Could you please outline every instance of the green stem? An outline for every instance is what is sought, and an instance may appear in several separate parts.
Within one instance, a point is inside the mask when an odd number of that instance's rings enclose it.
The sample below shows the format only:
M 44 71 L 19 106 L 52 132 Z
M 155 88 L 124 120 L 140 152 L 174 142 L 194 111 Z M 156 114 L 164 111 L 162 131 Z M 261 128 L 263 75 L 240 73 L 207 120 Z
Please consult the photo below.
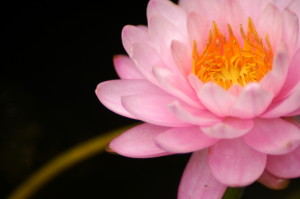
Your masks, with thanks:
M 33 194 L 41 187 L 46 183 L 63 171 L 79 162 L 84 160 L 102 151 L 104 151 L 110 141 L 115 137 L 132 126 L 128 127 L 124 127 L 110 132 L 106 134 L 93 138 L 80 144 L 61 154 L 57 157 L 52 160 L 39 170 L 32 175 L 11 194 L 7 199 L 24 199 L 28 198 Z

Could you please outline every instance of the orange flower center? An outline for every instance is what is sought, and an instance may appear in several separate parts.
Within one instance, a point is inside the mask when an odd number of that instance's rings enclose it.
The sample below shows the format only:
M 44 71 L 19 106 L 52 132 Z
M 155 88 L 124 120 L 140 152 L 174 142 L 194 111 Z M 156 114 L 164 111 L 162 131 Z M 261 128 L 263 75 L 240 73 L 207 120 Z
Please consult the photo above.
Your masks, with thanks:
M 237 84 L 244 86 L 250 82 L 258 82 L 272 69 L 273 53 L 267 34 L 265 38 L 267 49 L 265 48 L 264 44 L 256 31 L 255 27 L 251 18 L 248 18 L 248 30 L 246 35 L 241 24 L 240 28 L 240 32 L 243 39 L 243 46 L 240 45 L 238 40 L 234 35 L 231 26 L 227 25 L 229 35 L 228 39 L 221 33 L 216 23 L 214 22 L 208 38 L 207 45 L 200 55 L 198 52 L 196 42 L 194 42 L 193 53 L 193 60 L 192 73 L 196 75 L 202 82 L 207 82 L 211 81 L 216 83 L 226 89 L 230 88 L 233 84 Z

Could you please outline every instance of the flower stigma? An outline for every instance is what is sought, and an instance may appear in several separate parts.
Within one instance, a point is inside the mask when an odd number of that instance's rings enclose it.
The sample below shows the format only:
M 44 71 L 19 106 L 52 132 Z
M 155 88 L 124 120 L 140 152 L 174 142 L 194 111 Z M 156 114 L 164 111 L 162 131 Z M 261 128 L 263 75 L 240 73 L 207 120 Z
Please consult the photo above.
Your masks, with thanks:
M 202 82 L 214 82 L 221 86 L 225 89 L 229 89 L 232 85 L 237 84 L 244 86 L 251 82 L 259 82 L 272 68 L 273 54 L 272 48 L 270 44 L 268 35 L 265 36 L 265 42 L 267 49 L 256 31 L 255 27 L 251 18 L 248 18 L 248 29 L 246 35 L 243 28 L 240 24 L 240 31 L 243 41 L 243 47 L 233 33 L 231 26 L 228 23 L 227 27 L 229 35 L 227 40 L 219 29 L 216 23 L 213 22 L 208 39 L 207 44 L 202 53 L 198 53 L 196 41 L 194 42 L 193 51 L 193 58 L 192 73 L 196 75 Z

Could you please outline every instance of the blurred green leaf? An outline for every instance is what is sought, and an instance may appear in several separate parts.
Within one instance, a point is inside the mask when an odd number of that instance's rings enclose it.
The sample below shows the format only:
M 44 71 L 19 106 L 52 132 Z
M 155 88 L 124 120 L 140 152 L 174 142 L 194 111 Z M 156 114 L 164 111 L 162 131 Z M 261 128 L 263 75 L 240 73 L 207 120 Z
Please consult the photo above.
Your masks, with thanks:
M 299 199 L 300 197 L 300 189 L 296 190 L 292 192 L 289 194 L 288 195 L 286 198 L 287 199 Z
M 222 199 L 239 199 L 241 198 L 243 194 L 243 190 L 245 189 L 241 188 L 229 188 L 231 187 L 227 188 L 227 189 Z

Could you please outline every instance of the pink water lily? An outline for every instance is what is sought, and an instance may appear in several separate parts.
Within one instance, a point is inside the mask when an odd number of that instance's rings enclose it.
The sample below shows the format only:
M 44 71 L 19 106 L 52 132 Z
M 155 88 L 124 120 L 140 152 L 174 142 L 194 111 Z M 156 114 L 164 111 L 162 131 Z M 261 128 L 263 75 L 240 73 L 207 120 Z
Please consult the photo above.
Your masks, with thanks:
M 240 187 L 249 185 L 257 180 L 272 188 L 281 188 L 287 179 L 300 177 L 300 127 L 293 117 L 300 114 L 300 53 L 299 30 L 300 0 L 180 0 L 178 5 L 166 0 L 150 0 L 147 9 L 148 26 L 125 26 L 122 33 L 122 40 L 128 56 L 118 55 L 114 57 L 114 65 L 120 79 L 107 81 L 99 84 L 96 93 L 100 101 L 109 109 L 121 115 L 145 122 L 125 132 L 111 142 L 110 146 L 113 151 L 125 156 L 137 158 L 148 158 L 180 153 L 193 153 L 183 175 L 178 194 L 179 199 L 220 199 L 227 187 Z

